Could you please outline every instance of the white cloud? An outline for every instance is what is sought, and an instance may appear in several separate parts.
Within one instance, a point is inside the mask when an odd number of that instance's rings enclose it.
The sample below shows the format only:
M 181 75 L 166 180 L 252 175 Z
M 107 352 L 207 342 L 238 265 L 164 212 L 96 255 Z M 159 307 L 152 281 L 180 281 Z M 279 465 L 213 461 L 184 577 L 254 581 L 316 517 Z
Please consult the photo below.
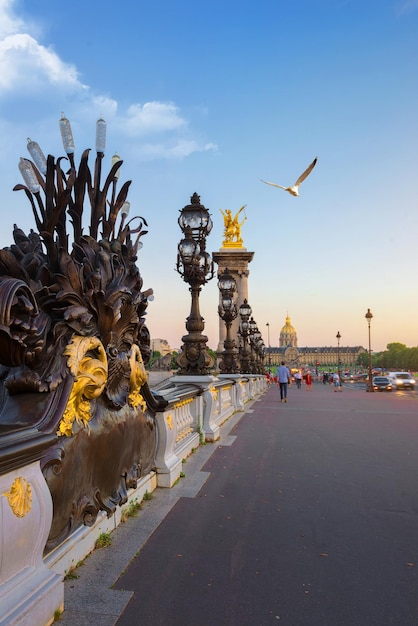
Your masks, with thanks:
M 24 88 L 26 93 L 31 89 L 39 90 L 46 82 L 54 86 L 61 85 L 71 89 L 82 90 L 87 88 L 78 81 L 76 69 L 71 65 L 65 63 L 50 49 L 44 47 L 28 34 L 12 34 L 0 41 L 0 88 L 4 91 Z
M 24 27 L 24 23 L 20 18 L 13 14 L 13 6 L 16 0 L 0 0 L 0 40 L 9 35 L 15 34 L 21 31 Z
M 217 147 L 216 144 L 210 143 L 199 143 L 194 140 L 183 139 L 173 143 L 172 145 L 160 144 L 150 144 L 142 146 L 141 150 L 145 157 L 149 159 L 162 158 L 172 158 L 179 159 L 184 158 L 195 152 L 217 151 Z
M 126 122 L 130 132 L 137 134 L 141 134 L 144 132 L 158 132 L 178 129 L 187 125 L 186 121 L 180 117 L 178 108 L 172 103 L 148 102 L 143 105 L 137 104 L 133 104 L 128 108 Z
M 404 0 L 406 1 L 398 2 L 397 7 L 397 14 L 398 16 L 412 13 L 413 12 L 418 10 L 418 0 Z
M 53 131 L 62 109 L 73 123 L 75 137 L 86 136 L 86 128 L 90 136 L 95 121 L 101 114 L 108 123 L 109 134 L 117 135 L 128 149 L 129 144 L 134 144 L 139 137 L 148 136 L 148 146 L 140 151 L 134 150 L 138 157 L 147 159 L 166 158 L 185 158 L 193 153 L 216 149 L 215 145 L 195 140 L 188 121 L 174 102 L 149 101 L 144 103 L 129 103 L 121 108 L 120 104 L 108 94 L 93 92 L 90 86 L 80 82 L 78 68 L 62 60 L 52 47 L 44 45 L 38 41 L 33 33 L 34 28 L 15 15 L 15 0 L 0 0 L 0 100 L 5 104 L 0 122 L 6 127 L 13 120 L 16 128 L 20 122 L 23 128 L 28 121 L 20 118 L 27 117 L 27 108 L 29 101 L 31 109 L 30 122 L 33 130 L 25 131 L 36 134 L 43 128 L 43 134 L 53 118 Z

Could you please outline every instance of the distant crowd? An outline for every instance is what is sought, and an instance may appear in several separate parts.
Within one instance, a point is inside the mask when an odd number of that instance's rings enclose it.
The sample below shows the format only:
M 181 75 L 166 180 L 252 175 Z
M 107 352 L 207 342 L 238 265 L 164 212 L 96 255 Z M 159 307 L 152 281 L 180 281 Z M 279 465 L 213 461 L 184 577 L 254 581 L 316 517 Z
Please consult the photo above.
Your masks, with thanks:
M 341 388 L 341 382 L 339 374 L 336 372 L 327 372 L 318 374 L 314 374 L 309 369 L 299 370 L 291 372 L 289 370 L 289 384 L 295 383 L 299 389 L 303 382 L 306 386 L 308 391 L 311 388 L 313 381 L 320 382 L 325 385 L 327 384 L 332 385 L 336 388 Z M 279 377 L 277 372 L 267 371 L 266 376 L 268 385 L 274 384 L 278 386 L 280 385 Z

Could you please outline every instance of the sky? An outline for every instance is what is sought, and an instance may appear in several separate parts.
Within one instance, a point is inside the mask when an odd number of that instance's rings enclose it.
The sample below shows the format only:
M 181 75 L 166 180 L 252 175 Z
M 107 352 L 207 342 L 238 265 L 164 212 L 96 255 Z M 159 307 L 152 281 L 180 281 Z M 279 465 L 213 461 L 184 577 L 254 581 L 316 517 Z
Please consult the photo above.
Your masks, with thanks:
M 132 180 L 129 195 L 132 215 L 142 215 L 150 225 L 137 261 L 146 289 L 153 288 L 155 299 L 148 306 L 147 325 L 153 338 L 165 338 L 174 349 L 180 347 L 191 302 L 188 287 L 175 270 L 178 243 L 183 237 L 176 219 L 195 191 L 210 211 L 214 225 L 206 243 L 209 253 L 222 248 L 224 224 L 220 209 L 235 212 L 245 203 L 247 220 L 241 229 L 245 248 L 255 253 L 249 268 L 249 301 L 266 345 L 277 346 L 287 313 L 297 333 L 299 346 L 335 346 L 337 331 L 341 333 L 341 346 L 368 346 L 367 308 L 372 309 L 371 350 L 383 351 L 388 343 L 401 342 L 410 347 L 418 345 L 417 249 L 418 215 L 418 0 L 152 0 L 57 3 L 45 0 L 0 0 L 0 247 L 11 245 L 14 222 L 26 232 L 35 225 L 25 193 L 12 191 L 21 180 L 18 168 L 19 157 L 28 157 L 27 137 L 39 143 L 45 154 L 64 155 L 58 123 L 62 111 L 70 121 L 74 133 L 76 164 L 85 148 L 95 148 L 95 121 L 102 115 L 108 124 L 104 169 L 108 171 L 115 151 L 123 158 L 120 181 Z M 219 330 L 217 278 L 204 285 L 199 302 L 209 346 L 216 350 Z M 260 179 L 290 186 L 316 155 L 319 162 L 301 187 L 299 198 L 262 183 Z

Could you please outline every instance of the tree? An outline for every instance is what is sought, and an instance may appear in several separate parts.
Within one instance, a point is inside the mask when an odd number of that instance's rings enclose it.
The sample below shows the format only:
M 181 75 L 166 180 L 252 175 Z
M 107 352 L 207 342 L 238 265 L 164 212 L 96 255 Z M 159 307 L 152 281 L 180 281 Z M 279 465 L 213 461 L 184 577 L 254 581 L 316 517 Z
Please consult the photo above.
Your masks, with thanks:
M 170 368 L 173 370 L 177 370 L 179 367 L 177 361 L 178 353 L 177 351 L 173 351 L 171 354 L 171 361 Z
M 147 369 L 150 369 L 155 361 L 159 358 L 161 357 L 161 353 L 158 351 L 153 351 L 149 360 L 149 362 L 147 366 Z
M 408 350 L 405 344 L 395 342 L 387 345 L 387 349 L 388 353 L 387 355 L 388 361 L 388 367 L 392 369 L 401 369 L 407 365 L 403 363 L 406 361 L 406 351 Z
M 216 370 L 217 356 L 217 355 L 215 351 L 209 348 L 208 349 L 208 353 L 212 356 L 214 360 L 214 364 L 213 368 L 215 368 Z
M 367 352 L 365 352 L 360 354 L 359 354 L 357 358 L 357 365 L 364 367 L 366 367 L 368 366 L 369 356 Z

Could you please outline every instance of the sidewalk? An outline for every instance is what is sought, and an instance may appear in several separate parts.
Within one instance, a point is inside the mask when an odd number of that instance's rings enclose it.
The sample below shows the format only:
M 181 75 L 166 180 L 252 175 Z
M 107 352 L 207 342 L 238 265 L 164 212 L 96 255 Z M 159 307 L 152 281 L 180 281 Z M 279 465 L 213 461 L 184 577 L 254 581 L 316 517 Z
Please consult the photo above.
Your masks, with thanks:
M 132 591 L 115 590 L 113 586 L 158 526 L 163 521 L 180 498 L 195 498 L 209 476 L 209 472 L 201 470 L 219 446 L 231 446 L 237 437 L 228 434 L 247 412 L 253 412 L 253 403 L 249 403 L 245 412 L 234 415 L 222 426 L 220 440 L 215 443 L 199 447 L 194 454 L 189 457 L 184 467 L 185 475 L 172 489 L 159 488 L 153 492 L 153 500 L 144 502 L 136 518 L 130 518 L 112 533 L 112 543 L 110 547 L 94 551 L 75 572 L 78 578 L 65 581 L 65 610 L 59 622 L 62 626 L 90 626 L 97 623 L 101 626 L 114 626 L 133 595 Z
M 283 626 L 415 626 L 418 622 L 417 576 L 418 558 L 418 492 L 415 485 L 418 468 L 418 421 L 415 395 L 403 397 L 348 388 L 335 394 L 330 386 L 315 384 L 311 393 L 291 386 L 287 404 L 280 403 L 279 387 L 272 387 L 243 414 L 235 415 L 222 429 L 221 441 L 201 447 L 184 464 L 185 477 L 171 490 L 158 489 L 137 517 L 115 530 L 111 547 L 95 551 L 77 571 L 81 578 L 66 582 L 63 625 L 140 626 L 259 626 L 279 623 Z

